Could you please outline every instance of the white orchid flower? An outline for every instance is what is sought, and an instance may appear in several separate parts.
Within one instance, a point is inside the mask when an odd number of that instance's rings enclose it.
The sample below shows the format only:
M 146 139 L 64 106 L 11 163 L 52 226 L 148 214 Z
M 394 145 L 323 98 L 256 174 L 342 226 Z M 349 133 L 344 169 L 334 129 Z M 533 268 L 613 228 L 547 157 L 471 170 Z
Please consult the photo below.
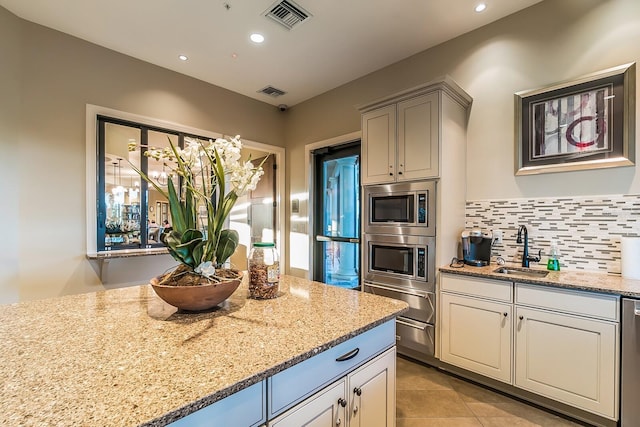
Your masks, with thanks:
M 200 274 L 205 277 L 210 278 L 215 275 L 216 269 L 215 267 L 211 261 L 207 261 L 198 265 L 194 270 L 196 273 Z

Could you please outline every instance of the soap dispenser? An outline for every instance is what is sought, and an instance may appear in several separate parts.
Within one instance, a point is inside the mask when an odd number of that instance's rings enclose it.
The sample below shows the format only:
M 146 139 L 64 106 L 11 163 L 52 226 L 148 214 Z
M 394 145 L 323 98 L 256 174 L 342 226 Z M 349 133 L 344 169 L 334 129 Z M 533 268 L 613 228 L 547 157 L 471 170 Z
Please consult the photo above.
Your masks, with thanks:
M 559 271 L 560 269 L 560 264 L 558 259 L 560 255 L 558 248 L 557 242 L 553 241 L 551 244 L 548 261 L 547 264 L 547 269 L 553 271 Z

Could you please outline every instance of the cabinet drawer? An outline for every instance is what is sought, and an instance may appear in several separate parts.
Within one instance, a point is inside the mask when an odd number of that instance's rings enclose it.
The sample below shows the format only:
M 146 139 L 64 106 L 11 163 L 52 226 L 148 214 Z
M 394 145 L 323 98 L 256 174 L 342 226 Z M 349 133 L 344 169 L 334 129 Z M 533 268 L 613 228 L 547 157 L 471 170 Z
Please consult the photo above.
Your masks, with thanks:
M 609 295 L 584 291 L 579 291 L 567 289 L 547 287 L 520 283 L 516 283 L 516 304 L 544 308 L 564 313 L 580 315 L 615 321 L 619 321 L 619 297 L 614 295 Z
M 203 427 L 215 425 L 223 426 L 240 425 L 249 427 L 262 425 L 266 420 L 265 412 L 266 392 L 265 380 L 251 386 L 180 419 L 170 424 L 169 427 Z
M 509 281 L 504 281 L 465 276 L 441 274 L 441 290 L 446 291 L 481 297 L 507 302 L 513 302 L 512 289 L 512 283 Z
M 270 418 L 282 412 L 356 367 L 388 348 L 392 347 L 395 342 L 395 321 L 391 320 L 368 331 L 287 369 L 271 377 L 268 384 L 270 399 L 268 406 L 268 414 Z M 347 355 L 357 350 L 357 354 L 343 361 L 336 360 L 343 356 Z

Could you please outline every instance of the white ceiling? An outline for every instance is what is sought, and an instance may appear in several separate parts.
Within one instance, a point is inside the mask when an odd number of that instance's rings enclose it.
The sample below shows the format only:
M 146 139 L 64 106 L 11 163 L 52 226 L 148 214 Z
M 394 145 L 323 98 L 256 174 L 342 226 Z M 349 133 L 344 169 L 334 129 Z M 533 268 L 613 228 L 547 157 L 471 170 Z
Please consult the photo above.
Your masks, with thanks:
M 293 0 L 313 16 L 292 30 L 287 30 L 262 14 L 274 4 L 272 0 L 0 0 L 0 5 L 22 18 L 63 32 L 114 50 L 274 105 L 285 104 L 291 106 L 412 55 L 537 3 L 542 0 L 484 0 L 488 8 L 482 13 L 475 13 L 473 7 L 482 0 Z M 288 93 L 276 98 L 257 92 L 267 86 L 273 86 Z M 259 46 L 248 40 L 251 32 L 261 32 L 267 40 Z M 180 54 L 188 55 L 189 60 L 184 62 L 177 59 Z

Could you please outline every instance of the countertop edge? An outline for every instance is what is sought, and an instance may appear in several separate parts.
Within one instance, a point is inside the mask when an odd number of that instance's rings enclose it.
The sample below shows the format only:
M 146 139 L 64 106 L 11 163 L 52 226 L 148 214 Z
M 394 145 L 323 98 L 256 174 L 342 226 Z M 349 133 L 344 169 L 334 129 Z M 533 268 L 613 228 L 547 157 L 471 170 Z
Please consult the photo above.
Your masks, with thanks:
M 585 271 L 564 271 L 560 272 L 550 271 L 548 276 L 544 278 L 537 278 L 516 276 L 497 273 L 493 273 L 491 270 L 502 266 L 497 264 L 486 267 L 452 267 L 448 265 L 439 267 L 439 271 L 444 273 L 490 279 L 520 283 L 593 292 L 635 298 L 640 298 L 640 280 L 624 279 L 620 275 Z M 603 282 L 609 283 L 608 287 L 597 284 Z M 535 270 L 541 270 L 548 271 L 541 268 L 531 268 Z M 625 289 L 630 286 L 638 289 Z M 583 280 L 583 283 L 576 283 Z
M 229 396 L 287 369 L 321 353 L 363 333 L 389 321 L 401 314 L 409 310 L 407 306 L 393 314 L 388 315 L 369 324 L 354 330 L 349 333 L 332 340 L 322 345 L 300 354 L 295 357 L 236 383 L 229 387 L 219 390 L 214 393 L 175 410 L 160 416 L 148 422 L 140 424 L 139 427 L 161 427 L 178 420 L 219 401 Z

